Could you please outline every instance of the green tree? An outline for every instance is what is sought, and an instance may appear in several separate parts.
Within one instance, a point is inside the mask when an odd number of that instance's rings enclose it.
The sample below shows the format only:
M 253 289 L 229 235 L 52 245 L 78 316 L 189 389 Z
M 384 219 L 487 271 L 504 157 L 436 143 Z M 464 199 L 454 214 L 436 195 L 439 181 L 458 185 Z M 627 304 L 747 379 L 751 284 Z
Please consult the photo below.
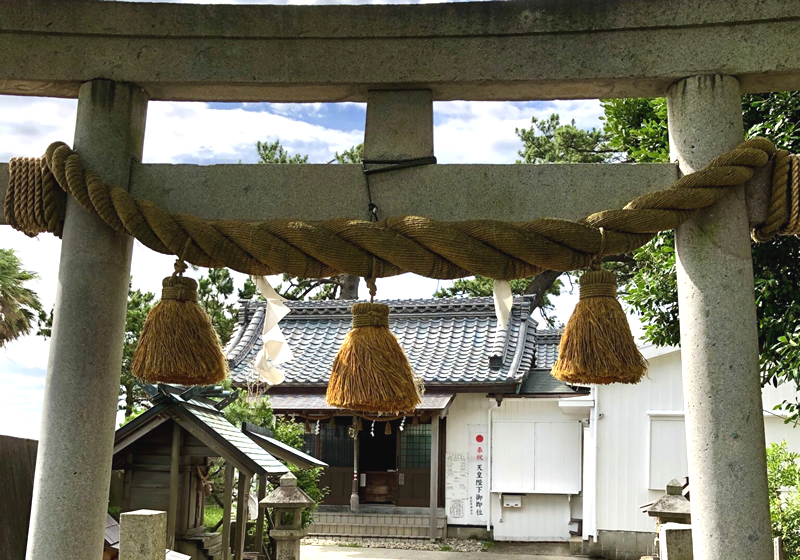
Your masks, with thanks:
M 238 313 L 237 305 L 229 301 L 234 292 L 234 282 L 229 270 L 225 268 L 213 268 L 208 270 L 207 275 L 202 275 L 198 280 L 198 302 L 210 317 L 213 326 L 218 335 L 223 346 L 229 341 L 237 321 Z
M 120 384 L 120 410 L 124 410 L 124 416 L 127 421 L 144 410 L 143 404 L 149 403 L 149 397 L 140 387 L 137 379 L 133 375 L 131 370 L 134 355 L 146 318 L 154 303 L 155 295 L 151 292 L 145 292 L 129 289 L 126 314 L 126 322 L 123 347 L 123 357 Z
M 259 426 L 272 430 L 275 438 L 285 444 L 301 451 L 304 447 L 304 428 L 300 424 L 277 417 L 273 415 L 267 396 L 249 397 L 240 392 L 239 397 L 224 409 L 224 414 L 227 419 L 239 427 L 245 422 L 249 422 Z M 302 526 L 306 527 L 311 524 L 317 506 L 328 492 L 328 488 L 319 486 L 319 479 L 322 473 L 322 468 L 303 469 L 287 463 L 288 468 L 298 478 L 298 486 L 316 502 L 313 507 L 304 509 Z
M 795 560 L 800 558 L 800 469 L 798 465 L 800 454 L 789 451 L 787 445 L 785 441 L 781 443 L 772 443 L 767 449 L 767 473 L 771 523 L 773 536 L 782 538 L 785 556 L 787 560 Z
M 665 98 L 651 99 L 630 98 L 603 101 L 604 115 L 601 119 L 605 121 L 604 130 L 607 150 L 611 150 L 627 161 L 643 163 L 664 162 L 668 159 L 666 142 L 668 134 L 667 125 L 667 107 Z
M 36 321 L 40 317 L 44 318 L 43 308 L 36 293 L 24 284 L 39 278 L 36 274 L 23 269 L 22 263 L 16 255 L 14 250 L 8 249 L 0 249 L 0 347 L 4 346 L 9 342 L 30 333 Z
M 345 150 L 340 155 L 339 151 L 335 153 L 335 161 L 339 164 L 361 164 L 363 159 L 364 144 L 362 143 Z
M 597 163 L 605 161 L 608 157 L 604 142 L 605 138 L 603 131 L 592 128 L 588 131 L 577 127 L 573 119 L 569 124 L 561 125 L 559 114 L 551 114 L 548 119 L 538 119 L 532 116 L 530 128 L 517 128 L 515 132 L 523 143 L 523 147 L 518 153 L 521 159 L 517 163 L 535 164 L 554 163 Z
M 796 267 L 800 253 L 800 241 L 794 237 L 779 237 L 769 242 L 752 245 L 756 303 L 758 316 L 761 374 L 763 384 L 790 381 L 800 384 L 800 316 L 795 303 L 800 297 L 800 284 Z M 645 324 L 645 337 L 656 345 L 676 345 L 680 344 L 674 240 L 673 232 L 665 232 L 634 253 L 632 262 L 621 266 L 623 300 L 641 316 Z M 633 162 L 665 162 L 669 159 L 665 103 L 663 99 L 604 100 L 605 130 L 609 145 Z M 800 151 L 800 131 L 795 123 L 800 122 L 800 91 L 743 96 L 743 119 L 747 137 L 764 136 L 773 141 L 777 147 L 796 152 Z M 785 407 L 797 417 L 798 403 L 785 403 Z
M 435 298 L 458 297 L 485 297 L 493 295 L 494 280 L 485 277 L 478 276 L 469 278 L 458 279 L 454 281 L 452 286 L 438 289 L 434 294 Z M 540 300 L 536 300 L 534 305 L 539 311 L 542 317 L 551 328 L 556 326 L 555 318 L 550 314 L 554 308 L 550 297 L 560 295 L 563 284 L 560 278 L 555 278 L 543 293 Z M 541 279 L 541 275 L 534 278 L 520 279 L 510 281 L 512 293 L 516 295 L 525 295 L 537 277 Z
M 278 139 L 271 143 L 258 141 L 256 145 L 256 150 L 259 156 L 258 163 L 265 164 L 304 164 L 308 162 L 308 155 L 292 154 L 290 155 Z

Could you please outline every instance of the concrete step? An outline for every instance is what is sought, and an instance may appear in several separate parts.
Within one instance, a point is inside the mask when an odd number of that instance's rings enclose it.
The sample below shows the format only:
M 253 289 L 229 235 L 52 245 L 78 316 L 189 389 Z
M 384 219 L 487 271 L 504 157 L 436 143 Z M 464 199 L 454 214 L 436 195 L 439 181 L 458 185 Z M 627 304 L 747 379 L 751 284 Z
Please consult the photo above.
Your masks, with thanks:
M 428 535 L 407 536 L 395 535 L 381 535 L 375 534 L 371 535 L 359 534 L 350 534 L 346 533 L 340 534 L 325 534 L 309 533 L 308 536 L 323 539 L 329 539 L 344 542 L 361 542 L 384 541 L 427 541 Z M 437 534 L 437 539 L 441 538 L 441 534 Z
M 370 539 L 429 539 L 429 515 L 425 513 L 408 512 L 404 513 L 387 513 L 365 512 L 359 513 L 347 512 L 317 511 L 314 516 L 314 522 L 309 528 L 309 535 L 325 538 Z M 437 518 L 437 538 L 441 538 L 446 530 L 446 518 L 443 512 Z
M 495 541 L 494 545 L 492 548 L 492 553 L 511 555 L 517 555 L 521 554 L 526 555 L 549 556 L 571 556 L 570 542 L 509 542 Z
M 429 535 L 429 526 L 393 526 L 361 524 L 320 524 L 315 522 L 309 529 L 309 534 L 317 536 L 342 535 L 346 535 L 407 538 L 427 538 Z M 441 523 L 436 527 L 440 536 L 445 524 Z
M 341 524 L 360 525 L 364 524 L 390 526 L 423 526 L 427 527 L 429 524 L 429 515 L 411 515 L 381 514 L 371 513 L 369 514 L 316 512 L 314 516 L 314 522 L 322 524 Z M 443 523 L 446 519 L 443 513 L 438 519 L 439 523 Z

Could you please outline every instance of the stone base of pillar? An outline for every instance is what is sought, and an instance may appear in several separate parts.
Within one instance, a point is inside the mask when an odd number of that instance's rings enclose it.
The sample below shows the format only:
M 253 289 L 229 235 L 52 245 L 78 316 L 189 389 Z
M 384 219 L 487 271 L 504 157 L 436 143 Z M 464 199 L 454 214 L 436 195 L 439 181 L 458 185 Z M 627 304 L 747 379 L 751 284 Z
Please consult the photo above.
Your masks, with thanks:
M 305 529 L 301 530 L 283 530 L 273 529 L 270 533 L 270 537 L 276 541 L 276 560 L 300 560 L 300 542 L 302 538 L 306 536 L 307 532 Z

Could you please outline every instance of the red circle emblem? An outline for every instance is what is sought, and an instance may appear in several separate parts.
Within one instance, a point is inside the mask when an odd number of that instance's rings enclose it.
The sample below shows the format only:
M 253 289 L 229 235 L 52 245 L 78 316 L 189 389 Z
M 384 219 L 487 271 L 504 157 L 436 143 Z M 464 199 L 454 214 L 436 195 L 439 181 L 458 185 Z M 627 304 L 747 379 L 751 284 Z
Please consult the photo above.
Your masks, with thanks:
M 478 435 L 476 436 L 476 440 L 479 444 L 480 443 L 484 441 L 484 437 L 482 435 Z

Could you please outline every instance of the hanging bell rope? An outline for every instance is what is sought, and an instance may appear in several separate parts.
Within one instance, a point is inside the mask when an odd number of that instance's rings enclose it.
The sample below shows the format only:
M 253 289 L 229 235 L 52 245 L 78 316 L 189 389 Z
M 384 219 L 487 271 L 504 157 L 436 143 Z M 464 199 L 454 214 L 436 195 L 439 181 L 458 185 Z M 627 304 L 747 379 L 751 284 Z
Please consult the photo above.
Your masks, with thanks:
M 347 335 L 334 361 L 325 399 L 329 405 L 344 409 L 369 412 L 388 413 L 403 411 L 412 411 L 421 403 L 420 382 L 415 375 L 397 339 L 389 329 L 389 309 L 387 305 L 372 302 L 355 304 L 352 308 L 352 329 Z M 368 281 L 372 298 L 375 293 L 374 278 Z
M 9 186 L 3 206 L 7 223 L 31 236 L 46 231 L 60 235 L 63 224 L 63 188 L 86 209 L 99 215 L 114 231 L 128 233 L 156 252 L 184 255 L 187 262 L 204 267 L 227 267 L 250 275 L 288 274 L 312 279 L 342 274 L 379 278 L 410 272 L 432 278 L 446 279 L 477 275 L 503 280 L 529 277 L 545 269 L 567 271 L 589 267 L 601 244 L 599 227 L 606 229 L 605 254 L 625 254 L 643 245 L 658 232 L 676 228 L 697 210 L 712 205 L 727 193 L 728 187 L 744 183 L 774 155 L 774 207 L 766 224 L 752 235 L 761 240 L 777 233 L 792 234 L 800 233 L 800 220 L 788 221 L 784 217 L 798 214 L 800 200 L 787 185 L 790 156 L 786 151 L 777 151 L 767 139 L 751 139 L 710 162 L 705 168 L 675 181 L 669 188 L 637 197 L 623 208 L 595 213 L 581 221 L 544 218 L 524 223 L 489 221 L 440 222 L 416 216 L 393 217 L 377 222 L 342 219 L 319 222 L 276 220 L 257 223 L 206 220 L 183 214 L 170 214 L 151 202 L 132 198 L 126 189 L 104 183 L 96 172 L 84 168 L 81 158 L 63 143 L 53 143 L 42 158 L 13 158 L 9 167 Z
M 597 268 L 585 272 L 580 279 L 580 299 L 564 330 L 560 341 L 558 359 L 551 372 L 555 378 L 569 384 L 585 384 L 638 383 L 647 372 L 647 362 L 640 352 L 632 335 L 625 313 L 616 297 L 616 276 L 611 272 Z
M 161 299 L 150 311 L 144 324 L 132 362 L 132 374 L 147 383 L 168 383 L 182 385 L 212 385 L 224 380 L 227 374 L 227 364 L 217 335 L 209 317 L 197 302 L 197 283 L 194 279 L 182 276 L 188 267 L 180 258 L 174 265 L 174 274 L 164 279 Z

